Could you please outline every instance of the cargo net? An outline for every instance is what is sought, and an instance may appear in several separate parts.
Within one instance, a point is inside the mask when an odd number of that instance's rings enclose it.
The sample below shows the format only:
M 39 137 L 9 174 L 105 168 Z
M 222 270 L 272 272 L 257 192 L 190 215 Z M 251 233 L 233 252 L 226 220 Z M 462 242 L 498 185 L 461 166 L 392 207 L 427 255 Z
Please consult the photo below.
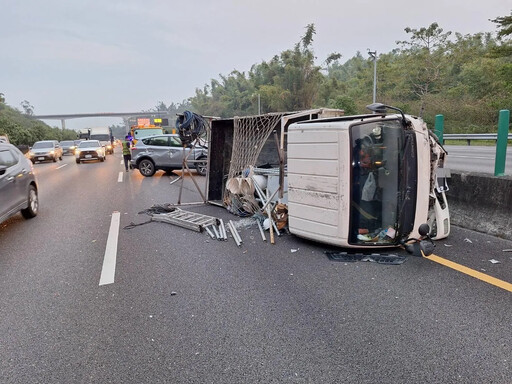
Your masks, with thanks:
M 229 211 L 240 216 L 245 216 L 252 215 L 260 209 L 254 196 L 255 190 L 252 175 L 252 170 L 265 143 L 272 132 L 281 119 L 282 114 L 278 113 L 276 114 L 268 114 L 249 117 L 234 117 L 234 130 L 232 154 L 226 189 L 224 196 L 224 203 Z

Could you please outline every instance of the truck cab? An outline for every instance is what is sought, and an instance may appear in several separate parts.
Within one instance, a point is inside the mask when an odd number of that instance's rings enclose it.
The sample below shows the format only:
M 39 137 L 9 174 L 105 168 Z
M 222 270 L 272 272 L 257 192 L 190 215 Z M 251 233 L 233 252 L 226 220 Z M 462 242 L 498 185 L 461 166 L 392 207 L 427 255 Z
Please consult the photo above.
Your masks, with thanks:
M 449 213 L 445 193 L 447 189 L 443 166 L 447 154 L 435 136 L 421 119 L 410 115 L 377 113 L 295 123 L 290 126 L 288 132 L 288 202 L 290 232 L 298 236 L 338 246 L 353 248 L 399 246 L 411 238 L 421 238 L 419 227 L 425 223 L 429 225 L 429 235 L 433 240 L 448 237 L 450 230 Z
M 114 150 L 113 139 L 110 128 L 99 127 L 101 128 L 91 128 L 89 138 L 91 140 L 98 140 L 105 149 L 106 154 L 113 154 Z

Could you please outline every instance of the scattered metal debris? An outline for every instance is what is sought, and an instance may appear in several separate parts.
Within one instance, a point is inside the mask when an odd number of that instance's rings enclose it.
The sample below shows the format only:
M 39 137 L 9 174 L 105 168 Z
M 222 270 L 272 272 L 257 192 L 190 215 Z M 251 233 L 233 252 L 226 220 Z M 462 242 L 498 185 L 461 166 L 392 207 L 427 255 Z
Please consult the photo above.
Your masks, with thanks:
M 227 235 L 223 220 L 221 219 L 220 218 L 220 223 L 221 235 L 222 233 L 223 240 L 227 241 Z
M 497 264 L 501 263 L 501 262 L 495 259 L 490 259 L 489 262 L 491 262 L 493 264 Z
M 375 262 L 379 264 L 398 265 L 404 263 L 408 257 L 392 254 L 380 254 L 376 253 L 370 254 L 357 253 L 339 252 L 326 251 L 324 252 L 332 261 L 351 262 L 362 261 Z
M 215 239 L 215 236 L 209 228 L 210 227 L 205 227 L 205 229 L 212 239 Z
M 212 225 L 217 223 L 218 219 L 214 217 L 192 212 L 186 211 L 176 208 L 173 212 L 154 214 L 152 216 L 152 221 L 160 221 L 172 224 L 199 232 L 202 232 L 206 226 Z M 215 225 L 213 228 L 215 229 Z
M 259 220 L 257 218 L 256 220 L 257 224 L 263 241 L 267 241 L 266 237 L 261 224 Z
M 233 222 L 230 220 L 227 224 L 228 227 L 237 245 L 237 246 L 241 246 L 242 241 L 239 235 L 234 226 Z
M 465 238 L 464 241 L 469 243 L 473 243 L 472 242 L 469 238 Z
M 185 211 L 170 204 L 165 204 L 161 205 L 155 205 L 146 210 L 139 212 L 139 214 L 147 214 L 151 216 L 151 220 L 140 223 L 131 223 L 123 228 L 125 229 L 129 229 L 152 222 L 164 222 L 199 232 L 203 232 L 206 227 L 212 225 L 215 231 L 215 225 L 219 222 L 218 218 L 193 212 Z
M 243 242 L 233 222 L 233 221 L 230 220 L 229 222 L 233 231 L 232 234 L 232 235 L 239 241 L 237 242 L 241 244 Z

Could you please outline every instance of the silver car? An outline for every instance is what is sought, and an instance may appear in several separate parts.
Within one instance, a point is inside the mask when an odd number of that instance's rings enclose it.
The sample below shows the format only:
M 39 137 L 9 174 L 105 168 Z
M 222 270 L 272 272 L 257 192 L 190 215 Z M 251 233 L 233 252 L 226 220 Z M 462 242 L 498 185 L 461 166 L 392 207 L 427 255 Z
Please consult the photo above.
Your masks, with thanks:
M 21 211 L 24 218 L 31 218 L 36 216 L 38 212 L 38 188 L 32 164 L 15 146 L 7 143 L 0 142 L 0 223 Z
M 33 164 L 37 161 L 45 161 L 50 160 L 54 162 L 58 159 L 62 160 L 63 152 L 61 147 L 58 141 L 54 140 L 37 141 L 30 150 L 28 156 Z
M 131 163 L 133 167 L 138 168 L 141 174 L 147 177 L 153 176 L 157 170 L 163 170 L 169 172 L 175 169 L 181 169 L 184 159 L 190 152 L 187 165 L 191 168 L 195 168 L 200 175 L 206 175 L 207 169 L 207 148 L 197 145 L 194 147 L 182 145 L 179 135 L 175 134 L 164 134 L 147 137 L 139 140 L 131 149 L 131 154 L 132 158 Z

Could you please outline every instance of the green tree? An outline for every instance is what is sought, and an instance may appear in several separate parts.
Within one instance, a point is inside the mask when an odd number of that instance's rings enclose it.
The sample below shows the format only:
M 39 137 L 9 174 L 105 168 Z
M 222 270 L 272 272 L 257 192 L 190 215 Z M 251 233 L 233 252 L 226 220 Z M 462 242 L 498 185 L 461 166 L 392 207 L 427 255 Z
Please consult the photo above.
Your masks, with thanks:
M 500 45 L 495 47 L 492 52 L 493 55 L 499 57 L 508 57 L 512 56 L 512 39 L 509 38 L 512 34 L 512 11 L 510 15 L 496 18 L 491 21 L 497 24 L 498 32 L 497 37 L 503 39 L 503 43 Z
M 428 27 L 423 27 L 419 29 L 405 28 L 405 32 L 411 35 L 409 41 L 396 41 L 402 48 L 402 53 L 404 56 L 403 67 L 404 73 L 408 73 L 408 79 L 410 83 L 412 92 L 420 99 L 420 107 L 419 116 L 423 117 L 425 110 L 427 100 L 430 94 L 439 91 L 437 84 L 440 78 L 444 63 L 443 56 L 446 50 L 446 45 L 451 32 L 444 32 L 435 21 Z
M 23 109 L 25 114 L 29 116 L 32 116 L 33 114 L 34 108 L 30 103 L 29 101 L 25 100 L 20 103 L 20 104 Z

